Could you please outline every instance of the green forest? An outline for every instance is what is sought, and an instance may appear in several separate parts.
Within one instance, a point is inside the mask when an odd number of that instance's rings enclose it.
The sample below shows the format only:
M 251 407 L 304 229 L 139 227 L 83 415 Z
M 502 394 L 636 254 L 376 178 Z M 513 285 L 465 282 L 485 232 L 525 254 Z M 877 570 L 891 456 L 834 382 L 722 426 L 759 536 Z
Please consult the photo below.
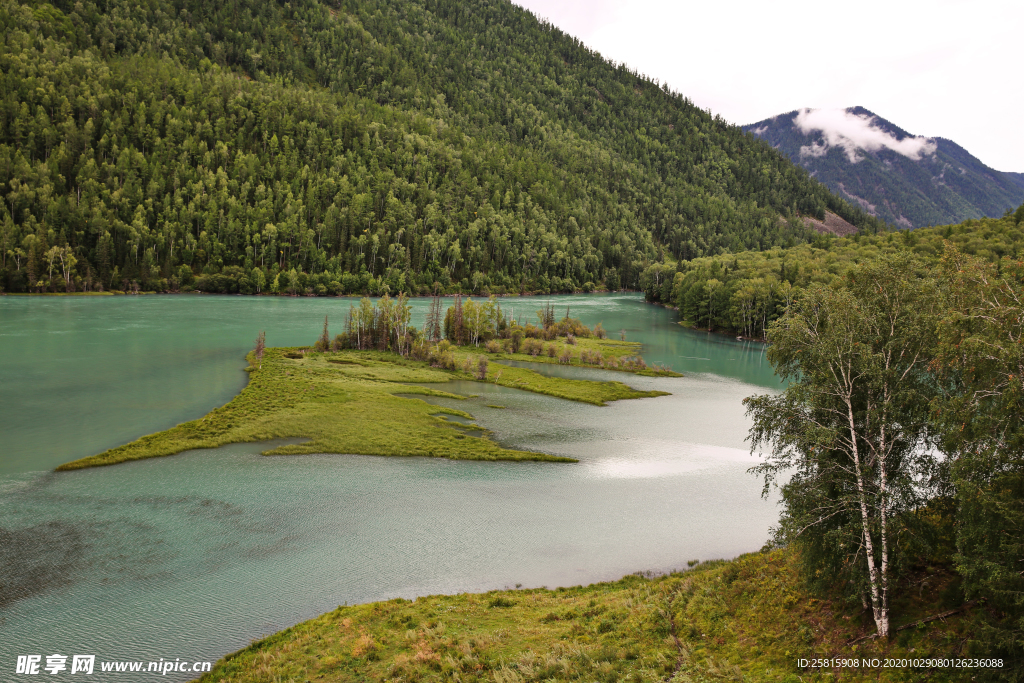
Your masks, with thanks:
M 782 517 L 773 542 L 796 553 L 805 580 L 826 594 L 839 595 L 872 617 L 877 638 L 892 638 L 906 616 L 894 605 L 921 584 L 922 567 L 931 575 L 949 572 L 953 577 L 940 601 L 959 606 L 951 614 L 973 609 L 973 632 L 954 649 L 974 657 L 1002 657 L 1005 669 L 978 673 L 981 678 L 1024 681 L 1024 430 L 1020 419 L 1024 394 L 1024 261 L 1007 257 L 995 261 L 967 254 L 949 239 L 938 258 L 923 258 L 909 248 L 859 255 L 864 260 L 833 281 L 810 282 L 767 331 L 767 358 L 787 385 L 784 391 L 746 398 L 752 453 L 764 454 L 755 470 L 764 477 L 765 490 L 778 483 L 782 496 Z
M 836 213 L 867 232 L 878 232 L 879 222 L 833 195 L 773 149 L 628 66 L 610 62 L 563 32 L 504 0 L 365 0 L 203 3 L 192 0 L 2 2 L 0 68 L 0 288 L 7 292 L 174 291 L 311 294 L 467 292 L 487 294 L 638 288 L 643 269 L 661 261 L 806 244 L 814 234 L 792 218 Z
M 792 247 L 711 256 L 685 261 L 651 264 L 640 276 L 647 300 L 678 308 L 685 325 L 737 334 L 762 340 L 771 322 L 779 318 L 812 284 L 835 284 L 853 267 L 905 249 L 920 258 L 923 267 L 930 269 L 937 266 L 946 241 L 966 254 L 979 257 L 1002 268 L 1005 259 L 1016 260 L 1024 257 L 1024 209 L 1023 205 L 1014 212 L 997 219 L 972 219 L 957 225 L 921 228 L 910 231 L 885 231 L 835 239 L 821 234 L 809 242 Z

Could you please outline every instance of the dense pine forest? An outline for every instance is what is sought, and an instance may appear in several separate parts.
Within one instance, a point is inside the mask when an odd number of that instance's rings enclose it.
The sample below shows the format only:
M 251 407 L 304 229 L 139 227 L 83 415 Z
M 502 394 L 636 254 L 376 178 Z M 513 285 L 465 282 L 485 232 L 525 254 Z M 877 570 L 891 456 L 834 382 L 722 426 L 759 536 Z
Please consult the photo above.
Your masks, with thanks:
M 804 244 L 814 235 L 791 217 L 835 213 L 869 232 L 879 229 L 876 220 L 840 200 L 771 148 L 628 67 L 608 62 L 573 38 L 503 0 L 364 0 L 208 3 L 190 0 L 2 2 L 0 69 L 0 289 L 10 292 L 125 290 L 311 294 L 562 291 L 639 286 L 642 270 L 659 261 Z
M 791 247 L 703 257 L 688 262 L 654 263 L 640 276 L 647 300 L 677 307 L 684 323 L 696 327 L 740 334 L 752 338 L 763 338 L 771 322 L 779 318 L 813 284 L 835 284 L 854 267 L 900 251 L 910 251 L 928 269 L 936 268 L 947 241 L 965 253 L 995 264 L 1001 271 L 1005 258 L 1015 261 L 1024 257 L 1024 210 L 1023 206 L 999 219 L 972 219 L 957 225 L 921 228 L 910 231 L 886 231 L 837 239 L 821 235 L 811 242 Z

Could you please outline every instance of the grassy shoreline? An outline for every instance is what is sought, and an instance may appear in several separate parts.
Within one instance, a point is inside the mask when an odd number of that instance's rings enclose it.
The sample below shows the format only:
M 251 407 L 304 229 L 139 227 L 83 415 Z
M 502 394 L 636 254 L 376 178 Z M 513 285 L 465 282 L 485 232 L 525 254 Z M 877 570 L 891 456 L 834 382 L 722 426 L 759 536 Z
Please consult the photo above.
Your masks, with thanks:
M 699 564 L 690 570 L 657 577 L 634 575 L 612 582 L 552 590 L 543 588 L 403 599 L 342 607 L 277 633 L 221 659 L 200 682 L 262 683 L 273 681 L 408 681 L 519 682 L 561 680 L 600 681 L 777 681 L 787 683 L 814 680 L 952 681 L 969 679 L 980 672 L 953 668 L 799 667 L 798 658 L 956 658 L 974 623 L 970 610 L 905 629 L 890 640 L 854 640 L 871 632 L 870 621 L 856 609 L 808 592 L 800 580 L 793 550 L 776 550 Z M 937 568 L 927 589 L 902 604 L 902 625 L 933 615 L 951 578 Z
M 307 442 L 279 447 L 264 453 L 268 455 L 335 453 L 367 455 L 444 457 L 454 459 L 572 462 L 576 460 L 540 453 L 503 448 L 488 438 L 487 430 L 443 419 L 444 414 L 473 419 L 470 414 L 394 394 L 419 394 L 463 398 L 443 391 L 413 386 L 408 383 L 444 383 L 452 379 L 476 379 L 465 370 L 443 370 L 390 353 L 367 351 L 313 353 L 301 348 L 271 348 L 258 365 L 250 353 L 249 382 L 233 400 L 200 418 L 101 453 L 60 465 L 56 471 L 111 465 L 127 461 L 177 454 L 188 450 L 285 438 L 308 438 Z M 666 392 L 635 390 L 620 382 L 551 378 L 529 369 L 491 364 L 484 381 L 508 387 L 601 406 L 611 401 L 660 396 Z M 454 355 L 460 366 L 469 361 L 472 366 L 487 354 L 475 347 L 454 347 Z M 511 359 L 536 360 L 524 354 L 496 354 Z M 615 346 L 620 354 L 635 352 L 635 345 Z

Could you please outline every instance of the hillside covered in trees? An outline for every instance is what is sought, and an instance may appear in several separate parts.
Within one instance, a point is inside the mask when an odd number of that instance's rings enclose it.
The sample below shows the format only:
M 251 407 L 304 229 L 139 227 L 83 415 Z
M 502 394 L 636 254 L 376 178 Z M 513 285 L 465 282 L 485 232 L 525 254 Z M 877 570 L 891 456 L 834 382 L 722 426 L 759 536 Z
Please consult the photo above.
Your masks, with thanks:
M 792 247 L 705 257 L 686 262 L 652 264 L 640 276 L 647 300 L 679 308 L 682 320 L 695 327 L 735 333 L 754 338 L 763 338 L 771 322 L 777 319 L 813 284 L 834 284 L 854 267 L 902 250 L 909 251 L 930 267 L 936 267 L 947 241 L 966 254 L 983 259 L 1000 267 L 1005 256 L 1015 261 L 1024 257 L 1024 209 L 1024 205 L 998 219 L 967 220 L 961 224 L 873 234 L 861 234 L 839 239 L 819 236 L 813 242 Z
M 687 259 L 723 252 L 806 243 L 814 234 L 785 217 L 837 215 L 871 232 L 878 221 L 838 198 L 773 149 L 623 65 L 610 63 L 578 41 L 503 0 L 363 0 L 213 3 L 190 0 L 0 2 L 0 196 L 0 289 L 13 292 L 118 289 L 314 293 L 469 291 L 478 292 L 551 291 L 638 286 L 642 269 L 667 257 Z

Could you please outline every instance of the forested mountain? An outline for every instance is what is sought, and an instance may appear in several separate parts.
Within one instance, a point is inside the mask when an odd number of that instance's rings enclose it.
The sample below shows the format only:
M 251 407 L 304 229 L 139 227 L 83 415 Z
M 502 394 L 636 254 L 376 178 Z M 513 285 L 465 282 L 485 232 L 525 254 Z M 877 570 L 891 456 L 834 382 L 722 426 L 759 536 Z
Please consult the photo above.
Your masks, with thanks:
M 717 255 L 674 264 L 652 264 L 641 277 L 647 300 L 680 308 L 680 319 L 695 327 L 736 333 L 755 338 L 763 338 L 771 322 L 779 318 L 812 284 L 836 284 L 854 267 L 900 251 L 908 251 L 930 267 L 937 267 L 945 243 L 949 242 L 963 253 L 1001 266 L 1004 258 L 1018 264 L 1024 256 L 1024 204 L 1014 212 L 997 219 L 972 219 L 957 225 L 921 228 L 911 231 L 888 231 L 875 234 L 861 234 L 839 239 L 820 236 L 814 242 L 783 249 Z
M 114 0 L 43 3 L 0 0 L 0 195 L 0 286 L 9 291 L 119 289 L 334 293 L 397 291 L 550 291 L 637 285 L 643 268 L 667 255 L 681 258 L 802 243 L 813 236 L 802 224 L 781 218 L 835 213 L 862 228 L 877 229 L 879 222 L 835 196 L 772 148 L 626 67 L 608 62 L 573 38 L 503 0 L 296 0 L 289 2 L 166 0 Z
M 916 137 L 862 107 L 854 107 L 844 110 L 801 110 L 779 115 L 744 127 L 778 149 L 835 192 L 886 222 L 905 228 L 956 223 L 973 218 L 996 217 L 1024 202 L 1024 174 L 999 172 L 987 166 L 956 143 L 948 139 Z

